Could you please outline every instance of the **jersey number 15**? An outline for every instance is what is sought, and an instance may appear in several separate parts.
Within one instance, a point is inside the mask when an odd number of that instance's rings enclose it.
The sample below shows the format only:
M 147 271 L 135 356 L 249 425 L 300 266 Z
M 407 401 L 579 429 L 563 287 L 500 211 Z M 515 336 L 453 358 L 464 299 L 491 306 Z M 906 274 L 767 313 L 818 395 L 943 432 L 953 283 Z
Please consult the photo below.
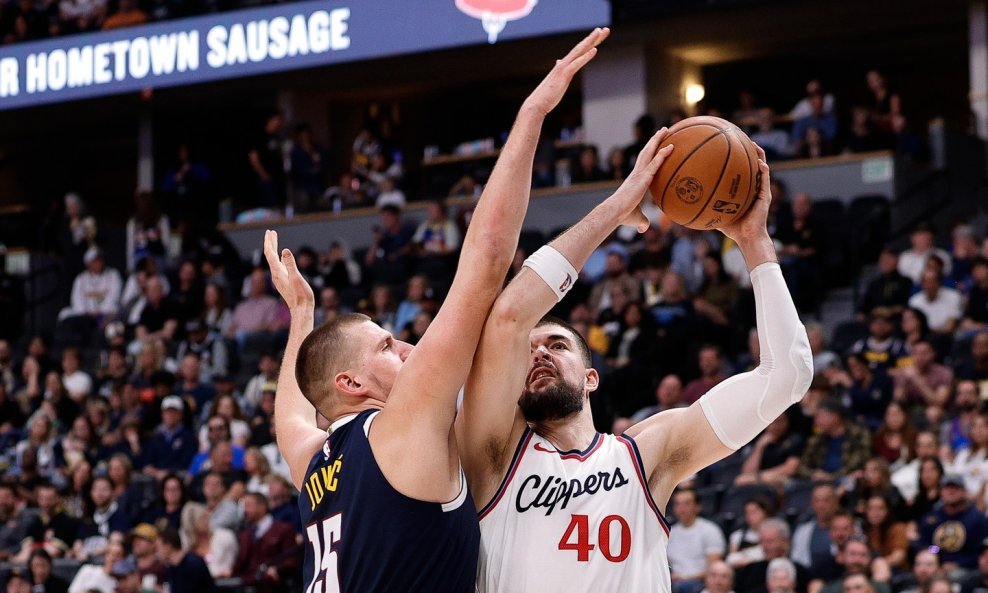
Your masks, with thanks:
M 320 522 L 306 526 L 307 540 L 312 543 L 314 563 L 312 581 L 307 588 L 305 593 L 340 593 L 340 587 L 337 563 L 338 559 L 337 553 L 332 549 L 332 545 L 340 541 L 342 528 L 342 514 L 338 513 Z

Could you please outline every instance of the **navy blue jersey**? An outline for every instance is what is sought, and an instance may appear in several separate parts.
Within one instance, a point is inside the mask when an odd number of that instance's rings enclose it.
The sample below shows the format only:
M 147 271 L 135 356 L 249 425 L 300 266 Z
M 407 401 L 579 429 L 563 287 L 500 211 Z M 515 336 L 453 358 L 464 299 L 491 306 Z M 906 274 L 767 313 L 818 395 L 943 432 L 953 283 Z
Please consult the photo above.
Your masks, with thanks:
M 307 539 L 303 573 L 304 593 L 346 592 L 351 593 L 453 592 L 474 593 L 479 549 L 479 527 L 473 502 L 464 483 L 456 500 L 445 504 L 415 500 L 396 491 L 387 481 L 373 456 L 367 435 L 374 412 L 369 410 L 359 414 L 341 426 L 336 423 L 323 448 L 310 461 L 299 501 L 300 511 Z

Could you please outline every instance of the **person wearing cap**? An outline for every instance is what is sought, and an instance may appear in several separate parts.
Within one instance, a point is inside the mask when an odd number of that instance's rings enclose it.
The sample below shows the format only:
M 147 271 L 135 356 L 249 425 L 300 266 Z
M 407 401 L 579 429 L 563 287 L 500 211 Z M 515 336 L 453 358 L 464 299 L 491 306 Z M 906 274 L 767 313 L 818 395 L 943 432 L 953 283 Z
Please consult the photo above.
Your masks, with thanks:
M 91 247 L 86 251 L 83 259 L 86 269 L 77 276 L 73 282 L 69 307 L 60 314 L 61 319 L 77 316 L 86 316 L 97 321 L 112 317 L 117 313 L 123 284 L 119 273 L 116 269 L 106 266 L 102 252 L 97 247 Z
M 851 349 L 851 354 L 860 354 L 864 356 L 868 364 L 872 369 L 885 371 L 896 368 L 898 361 L 907 356 L 907 350 L 905 344 L 898 338 L 893 335 L 894 328 L 892 310 L 885 307 L 877 307 L 870 312 L 869 329 L 869 336 L 855 342 Z
M 142 578 L 152 574 L 157 582 L 163 582 L 165 578 L 165 568 L 158 558 L 156 552 L 156 545 L 158 537 L 158 529 L 149 523 L 141 523 L 132 529 L 129 535 L 131 550 L 131 558 Z
M 958 474 L 948 473 L 941 480 L 941 503 L 919 520 L 919 543 L 921 547 L 938 549 L 945 571 L 949 573 L 958 569 L 973 570 L 977 568 L 980 543 L 988 536 L 988 518 L 970 503 L 966 489 L 964 477 Z
M 938 256 L 944 264 L 944 274 L 951 274 L 951 257 L 946 251 L 935 246 L 935 233 L 933 227 L 927 222 L 923 221 L 918 224 L 910 236 L 911 248 L 899 254 L 898 271 L 904 276 L 910 279 L 915 286 L 920 284 L 921 276 L 926 267 L 927 259 L 932 255 Z
M 183 424 L 185 405 L 182 399 L 176 395 L 170 395 L 162 399 L 161 408 L 162 421 L 147 446 L 147 465 L 143 472 L 160 480 L 170 471 L 185 471 L 189 466 L 198 449 L 196 435 Z
M 802 477 L 809 477 L 815 481 L 832 480 L 845 477 L 863 468 L 865 463 L 871 456 L 871 436 L 867 429 L 846 419 L 846 411 L 837 399 L 827 398 L 820 403 L 814 417 L 815 434 L 811 436 L 802 455 L 798 472 Z
M 111 575 L 115 581 L 114 593 L 138 593 L 141 588 L 141 575 L 132 559 L 128 558 L 116 561 L 111 568 Z

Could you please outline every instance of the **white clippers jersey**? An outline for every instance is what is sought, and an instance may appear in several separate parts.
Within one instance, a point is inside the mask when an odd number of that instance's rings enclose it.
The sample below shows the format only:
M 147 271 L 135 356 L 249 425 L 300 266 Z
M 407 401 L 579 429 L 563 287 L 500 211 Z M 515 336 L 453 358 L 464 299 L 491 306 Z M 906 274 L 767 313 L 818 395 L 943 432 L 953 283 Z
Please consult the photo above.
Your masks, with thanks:
M 650 495 L 636 443 L 627 436 L 597 434 L 586 451 L 561 452 L 529 428 L 522 436 L 505 479 L 491 501 L 480 512 L 481 545 L 477 586 L 480 593 L 625 592 L 670 593 L 671 587 L 667 556 L 668 526 Z

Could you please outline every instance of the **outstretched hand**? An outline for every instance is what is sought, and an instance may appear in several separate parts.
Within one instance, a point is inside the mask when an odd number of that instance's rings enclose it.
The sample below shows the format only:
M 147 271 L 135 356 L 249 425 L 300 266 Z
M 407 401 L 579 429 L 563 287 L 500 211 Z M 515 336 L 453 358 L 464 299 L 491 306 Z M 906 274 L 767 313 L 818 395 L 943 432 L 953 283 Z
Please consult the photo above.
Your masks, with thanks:
M 289 249 L 283 249 L 279 259 L 277 231 L 266 230 L 264 240 L 264 254 L 269 266 L 273 282 L 277 290 L 282 297 L 293 314 L 299 311 L 311 312 L 314 308 L 314 295 L 311 287 L 299 271 L 294 257 Z
M 721 232 L 736 243 L 740 244 L 743 240 L 767 236 L 767 221 L 772 197 L 770 187 L 770 172 L 767 164 L 765 151 L 755 143 L 755 148 L 758 155 L 759 178 L 758 182 L 759 186 L 753 203 L 747 212 L 739 219 L 730 224 L 720 228 Z
M 526 103 L 540 111 L 543 115 L 547 114 L 559 104 L 575 74 L 596 55 L 598 45 L 609 36 L 610 31 L 607 27 L 595 29 L 569 52 L 564 58 L 557 60 L 554 67 L 527 99 Z
M 664 127 L 653 135 L 640 152 L 635 163 L 633 170 L 612 196 L 608 200 L 618 204 L 621 211 L 625 213 L 621 221 L 621 225 L 634 226 L 641 234 L 649 228 L 649 221 L 642 211 L 641 204 L 643 198 L 660 166 L 673 150 L 675 145 L 670 144 L 659 150 L 659 146 L 670 132 Z

